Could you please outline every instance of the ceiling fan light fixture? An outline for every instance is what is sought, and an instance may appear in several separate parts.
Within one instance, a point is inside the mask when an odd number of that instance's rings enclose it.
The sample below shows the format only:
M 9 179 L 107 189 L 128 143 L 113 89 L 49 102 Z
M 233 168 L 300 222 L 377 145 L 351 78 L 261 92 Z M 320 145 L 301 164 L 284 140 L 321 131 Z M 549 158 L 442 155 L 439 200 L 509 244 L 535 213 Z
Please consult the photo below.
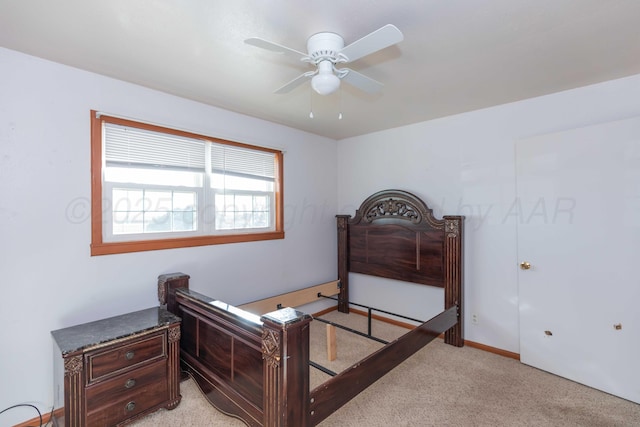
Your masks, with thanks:
M 334 74 L 333 69 L 334 66 L 332 62 L 328 60 L 324 60 L 317 63 L 318 73 L 312 78 L 311 83 L 313 89 L 321 95 L 327 95 L 336 91 L 340 86 L 340 78 Z
M 313 77 L 311 83 L 312 87 L 318 94 L 323 95 L 328 95 L 336 91 L 340 86 L 340 80 L 335 74 L 331 73 L 332 74 L 318 74 Z

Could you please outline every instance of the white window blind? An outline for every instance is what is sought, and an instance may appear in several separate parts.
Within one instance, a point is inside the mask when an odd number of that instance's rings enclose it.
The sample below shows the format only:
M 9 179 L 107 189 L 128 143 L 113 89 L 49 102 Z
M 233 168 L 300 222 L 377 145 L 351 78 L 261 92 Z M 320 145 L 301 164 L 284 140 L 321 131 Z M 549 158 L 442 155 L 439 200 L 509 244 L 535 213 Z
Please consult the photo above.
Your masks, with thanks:
M 224 173 L 230 175 L 273 181 L 275 178 L 275 156 L 273 153 L 249 149 L 241 147 L 228 146 L 219 144 L 212 144 L 211 153 L 212 173 Z
M 104 123 L 105 152 L 106 166 L 120 166 L 151 167 L 181 170 L 190 170 L 205 171 L 205 141 L 132 127 L 108 123 Z

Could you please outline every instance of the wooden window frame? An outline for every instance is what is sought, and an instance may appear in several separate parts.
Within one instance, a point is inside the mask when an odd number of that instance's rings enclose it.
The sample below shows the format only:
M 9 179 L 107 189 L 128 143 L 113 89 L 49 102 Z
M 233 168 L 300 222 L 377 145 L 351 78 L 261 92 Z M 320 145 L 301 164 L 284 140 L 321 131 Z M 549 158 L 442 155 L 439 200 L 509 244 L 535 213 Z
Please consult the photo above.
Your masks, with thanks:
M 284 239 L 283 196 L 283 155 L 282 151 L 198 134 L 194 133 L 107 115 L 91 110 L 91 256 L 200 246 L 280 239 Z M 275 195 L 275 230 L 260 232 L 226 233 L 218 235 L 205 235 L 190 237 L 181 237 L 147 240 L 135 240 L 120 242 L 103 242 L 103 223 L 102 152 L 102 122 L 106 122 L 191 138 L 203 139 L 215 143 L 260 150 L 275 154 L 276 160 Z

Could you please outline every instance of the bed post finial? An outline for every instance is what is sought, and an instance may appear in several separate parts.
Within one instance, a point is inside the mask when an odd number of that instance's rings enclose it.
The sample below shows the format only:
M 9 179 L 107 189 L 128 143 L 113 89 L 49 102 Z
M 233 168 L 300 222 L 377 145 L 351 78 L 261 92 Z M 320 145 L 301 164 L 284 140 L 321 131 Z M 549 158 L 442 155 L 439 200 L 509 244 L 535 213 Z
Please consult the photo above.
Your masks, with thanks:
M 189 288 L 189 280 L 190 276 L 183 273 L 177 272 L 175 273 L 163 274 L 158 276 L 158 296 L 159 304 L 164 307 L 169 311 L 176 314 L 175 297 L 175 290 L 179 288 Z

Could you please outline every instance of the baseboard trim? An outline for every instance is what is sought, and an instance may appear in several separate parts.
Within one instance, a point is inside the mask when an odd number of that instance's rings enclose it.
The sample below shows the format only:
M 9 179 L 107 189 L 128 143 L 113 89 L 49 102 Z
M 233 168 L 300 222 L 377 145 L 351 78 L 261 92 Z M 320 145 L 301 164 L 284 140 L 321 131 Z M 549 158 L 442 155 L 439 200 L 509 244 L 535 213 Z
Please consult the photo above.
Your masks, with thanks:
M 520 354 L 512 352 L 498 348 L 479 343 L 467 340 L 463 341 L 467 346 L 499 355 L 502 356 L 520 361 Z
M 60 408 L 52 412 L 49 412 L 45 414 L 42 414 L 42 424 L 40 424 L 40 417 L 36 417 L 30 420 L 17 424 L 12 427 L 27 427 L 40 426 L 40 425 L 44 426 L 51 421 L 52 415 L 57 418 L 63 417 L 64 413 L 64 408 Z
M 520 355 L 516 353 L 468 340 L 464 340 L 464 344 L 470 347 L 520 361 Z M 408 329 L 413 329 L 415 325 L 378 315 L 372 313 L 371 318 L 390 324 Z M 350 308 L 350 312 L 367 317 L 368 316 L 367 312 L 358 309 Z M 331 307 L 315 314 L 314 316 L 319 316 L 336 310 L 336 307 Z M 444 338 L 444 336 L 440 334 L 440 338 Z
M 314 317 L 318 317 L 331 312 L 337 310 L 337 307 L 333 306 L 328 308 L 327 308 L 313 314 L 312 316 Z

